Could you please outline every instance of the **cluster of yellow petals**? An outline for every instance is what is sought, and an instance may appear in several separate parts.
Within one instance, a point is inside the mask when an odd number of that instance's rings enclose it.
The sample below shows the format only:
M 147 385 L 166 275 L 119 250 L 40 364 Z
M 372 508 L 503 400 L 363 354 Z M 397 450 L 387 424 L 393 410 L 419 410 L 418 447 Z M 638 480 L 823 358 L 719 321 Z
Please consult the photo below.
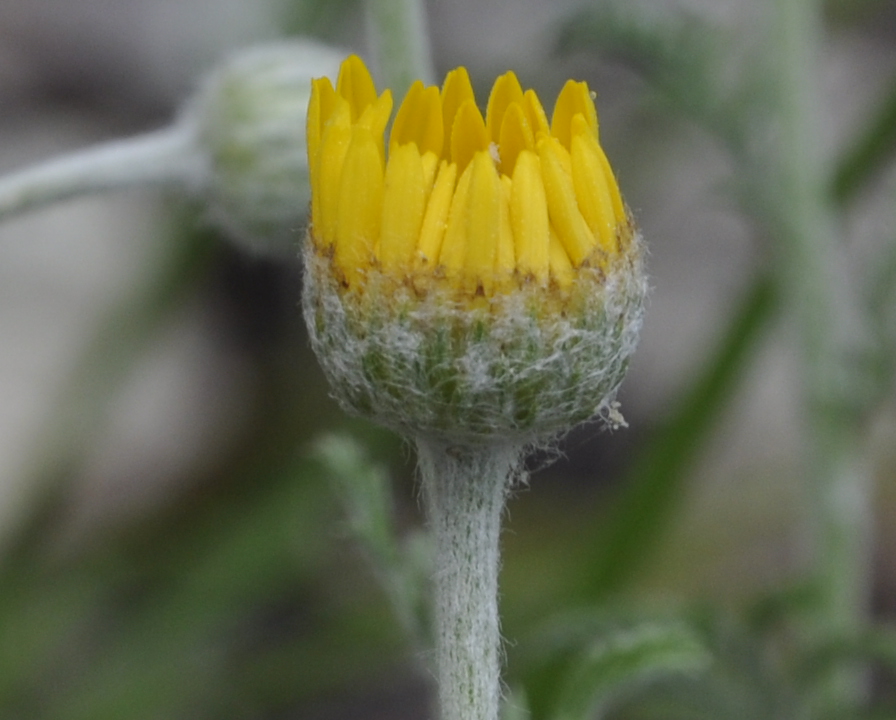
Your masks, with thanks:
M 318 247 L 331 254 L 346 286 L 360 284 L 370 268 L 408 278 L 439 277 L 461 289 L 492 295 L 505 278 L 515 277 L 543 284 L 569 285 L 582 264 L 602 265 L 625 246 L 629 222 L 613 173 L 598 140 L 598 122 L 592 95 L 584 82 L 568 81 L 557 98 L 550 123 L 534 90 L 524 91 L 512 71 L 500 76 L 493 85 L 484 118 L 477 105 L 467 71 L 461 66 L 448 74 L 441 89 L 416 82 L 410 89 L 392 121 L 387 148 L 384 140 L 392 109 L 391 92 L 377 93 L 372 79 L 361 58 L 352 55 L 343 62 L 335 90 L 327 78 L 314 80 L 306 126 L 312 196 L 312 236 Z

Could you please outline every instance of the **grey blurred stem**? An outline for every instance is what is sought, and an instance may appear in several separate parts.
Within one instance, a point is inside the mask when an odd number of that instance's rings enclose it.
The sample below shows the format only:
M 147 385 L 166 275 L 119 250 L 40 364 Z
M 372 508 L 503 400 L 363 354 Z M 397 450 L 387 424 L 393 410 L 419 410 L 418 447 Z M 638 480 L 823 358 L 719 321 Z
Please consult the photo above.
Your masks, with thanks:
M 779 81 L 778 98 L 781 126 L 779 169 L 781 180 L 778 222 L 784 253 L 784 283 L 801 329 L 804 404 L 811 455 L 809 484 L 810 538 L 819 598 L 815 629 L 846 637 L 862 627 L 867 609 L 870 579 L 871 489 L 870 474 L 862 459 L 859 422 L 864 388 L 862 359 L 870 338 L 851 288 L 844 248 L 836 236 L 835 224 L 827 194 L 828 167 L 819 153 L 824 144 L 819 138 L 817 120 L 824 116 L 819 91 L 819 44 L 823 33 L 818 0 L 778 0 Z M 849 672 L 834 673 L 817 701 L 822 709 L 838 702 L 860 701 L 865 688 L 859 668 Z
M 392 90 L 397 103 L 413 82 L 419 78 L 427 85 L 434 83 L 434 74 L 426 22 L 425 8 L 422 0 L 366 0 L 367 24 L 371 45 L 385 85 Z
M 508 490 L 518 470 L 522 449 L 516 445 L 453 446 L 427 439 L 417 438 L 419 468 L 428 520 L 437 544 L 433 585 L 437 637 L 436 662 L 441 720 L 498 720 L 501 691 L 500 677 L 501 659 L 498 604 L 499 540 L 502 514 Z
M 123 140 L 113 141 L 63 156 L 0 178 L 0 219 L 68 198 L 122 189 L 126 187 L 154 185 L 182 185 L 187 187 L 199 184 L 202 171 L 201 160 L 195 146 L 195 134 L 189 123 L 181 123 L 162 130 Z

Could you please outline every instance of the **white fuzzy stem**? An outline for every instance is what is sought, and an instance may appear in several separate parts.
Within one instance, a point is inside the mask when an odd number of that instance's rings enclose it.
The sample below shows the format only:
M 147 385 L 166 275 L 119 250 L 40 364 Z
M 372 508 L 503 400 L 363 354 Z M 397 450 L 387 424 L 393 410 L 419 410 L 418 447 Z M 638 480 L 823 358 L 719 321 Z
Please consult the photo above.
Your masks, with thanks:
M 397 100 L 401 98 L 413 82 L 418 79 L 428 85 L 434 83 L 434 73 L 428 33 L 426 26 L 426 15 L 423 0 L 366 0 L 368 34 L 385 83 L 393 92 Z
M 498 602 L 499 539 L 502 514 L 508 489 L 518 469 L 522 449 L 517 446 L 458 447 L 417 439 L 419 465 L 426 509 L 436 544 L 434 587 L 437 636 L 437 671 L 441 720 L 497 720 L 500 706 L 500 640 Z
M 109 191 L 131 186 L 175 184 L 194 185 L 202 175 L 202 164 L 195 146 L 193 128 L 188 122 L 125 140 L 112 141 L 56 158 L 0 178 L 0 220 L 44 205 L 78 196 Z

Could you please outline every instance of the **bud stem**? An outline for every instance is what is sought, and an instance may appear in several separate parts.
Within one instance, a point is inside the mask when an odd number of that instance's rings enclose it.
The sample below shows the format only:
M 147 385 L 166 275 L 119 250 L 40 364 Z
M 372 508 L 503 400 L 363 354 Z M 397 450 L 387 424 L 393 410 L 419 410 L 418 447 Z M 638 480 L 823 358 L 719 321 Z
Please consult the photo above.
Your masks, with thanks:
M 367 24 L 371 45 L 386 85 L 391 88 L 397 97 L 402 97 L 414 80 L 420 79 L 427 85 L 434 83 L 434 71 L 426 22 L 424 3 L 420 0 L 366 0 Z
M 194 146 L 194 133 L 191 123 L 182 123 L 160 130 L 123 140 L 112 141 L 56 158 L 0 178 L 0 220 L 51 203 L 82 195 L 98 193 L 134 186 L 174 184 L 197 184 L 202 168 Z
M 425 505 L 436 543 L 434 586 L 437 636 L 437 671 L 441 720 L 498 720 L 500 700 L 500 642 L 498 604 L 499 541 L 501 518 L 508 490 L 518 471 L 522 448 L 516 445 L 470 447 L 455 446 L 418 438 L 417 447 Z

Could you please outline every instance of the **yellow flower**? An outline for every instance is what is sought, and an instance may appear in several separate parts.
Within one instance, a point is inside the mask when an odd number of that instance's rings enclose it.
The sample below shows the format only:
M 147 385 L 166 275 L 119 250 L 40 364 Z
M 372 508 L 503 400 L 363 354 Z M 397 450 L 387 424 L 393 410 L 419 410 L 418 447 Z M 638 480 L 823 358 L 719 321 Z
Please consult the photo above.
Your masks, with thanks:
M 415 82 L 396 113 L 386 145 L 385 134 L 393 105 L 389 90 L 379 95 L 361 58 L 352 55 L 343 63 L 335 90 L 327 78 L 314 81 L 307 123 L 307 138 L 312 195 L 312 237 L 320 250 L 332 253 L 335 266 L 347 288 L 362 284 L 372 268 L 415 283 L 418 289 L 436 281 L 462 291 L 488 296 L 523 282 L 569 287 L 581 265 L 604 267 L 630 243 L 632 229 L 612 171 L 598 140 L 598 121 L 593 99 L 586 83 L 569 80 L 556 100 L 550 124 L 534 90 L 524 91 L 512 71 L 500 76 L 492 87 L 484 119 L 477 105 L 467 72 L 461 67 L 449 73 L 441 89 Z
M 619 418 L 613 400 L 637 341 L 647 289 L 640 242 L 599 141 L 594 99 L 585 83 L 569 81 L 558 95 L 550 123 L 535 92 L 523 90 L 513 72 L 502 76 L 494 83 L 484 117 L 477 106 L 467 72 L 461 67 L 449 73 L 441 89 L 415 83 L 396 112 L 387 136 L 393 101 L 388 90 L 379 95 L 363 62 L 353 55 L 343 62 L 335 89 L 327 79 L 314 80 L 306 125 L 312 199 L 311 222 L 305 245 L 303 308 L 313 347 L 340 403 L 349 411 L 370 417 L 407 434 L 456 442 L 537 441 L 598 414 L 615 423 Z

